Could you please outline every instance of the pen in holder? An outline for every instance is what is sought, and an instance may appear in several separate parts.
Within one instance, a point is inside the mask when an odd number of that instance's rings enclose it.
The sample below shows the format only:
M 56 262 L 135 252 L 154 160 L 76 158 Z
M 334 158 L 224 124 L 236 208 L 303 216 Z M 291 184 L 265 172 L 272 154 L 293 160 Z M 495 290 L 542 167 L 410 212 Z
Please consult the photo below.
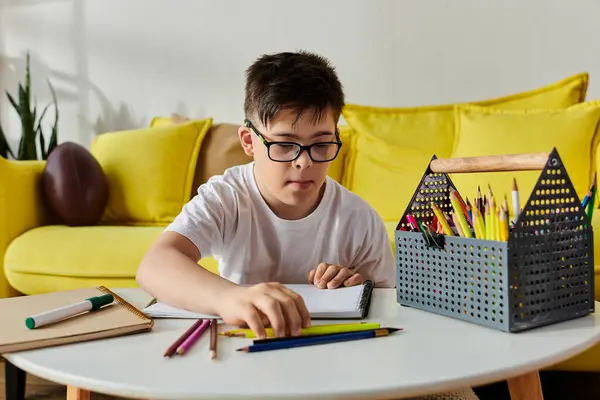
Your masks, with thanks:
M 397 300 L 400 304 L 479 324 L 508 332 L 516 332 L 584 316 L 594 312 L 594 276 L 593 233 L 590 219 L 583 209 L 573 185 L 556 149 L 548 153 L 541 153 L 438 159 L 434 156 L 427 168 L 395 231 L 397 279 Z M 449 232 L 452 213 L 459 205 L 456 188 L 447 174 L 454 173 L 520 171 L 541 170 L 533 190 L 511 228 L 497 234 L 493 240 L 481 236 L 481 230 L 473 229 L 453 216 L 455 223 L 453 229 Z M 442 234 L 431 228 L 434 222 L 444 225 Z

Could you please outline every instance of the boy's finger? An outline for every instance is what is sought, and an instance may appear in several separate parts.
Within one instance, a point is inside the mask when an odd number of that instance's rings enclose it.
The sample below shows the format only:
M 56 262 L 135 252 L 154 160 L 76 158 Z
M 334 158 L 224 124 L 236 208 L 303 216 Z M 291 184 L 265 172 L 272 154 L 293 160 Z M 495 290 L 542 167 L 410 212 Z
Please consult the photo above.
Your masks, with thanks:
M 363 283 L 363 279 L 361 275 L 357 273 L 356 273 L 344 281 L 344 286 L 354 286 L 359 285 Z
M 281 307 L 282 313 L 286 322 L 286 330 L 285 335 L 289 334 L 293 336 L 298 336 L 301 334 L 302 320 L 295 301 L 289 294 L 283 291 L 274 291 L 268 294 L 276 299 Z
M 349 278 L 353 275 L 352 271 L 346 268 L 341 268 L 343 269 L 340 269 L 335 277 L 327 283 L 327 288 L 332 289 L 336 288 L 340 286 Z
M 264 326 L 261 316 L 260 317 L 259 312 L 254 306 L 250 306 L 247 311 L 245 317 L 245 321 L 247 325 L 254 333 L 258 338 L 266 338 L 266 334 Z
M 329 265 L 329 266 L 317 283 L 317 287 L 324 289 L 327 287 L 327 283 L 333 279 L 337 274 L 340 269 L 340 267 L 335 265 Z
M 303 328 L 309 328 L 311 324 L 311 320 L 310 313 L 305 303 L 303 298 L 297 293 L 286 287 L 282 287 L 283 291 L 285 291 L 294 301 L 301 318 L 301 324 Z
M 273 297 L 269 295 L 265 295 L 260 297 L 256 302 L 259 309 L 265 314 L 266 314 L 270 322 L 270 324 L 276 336 L 280 337 L 285 336 L 286 332 L 286 321 L 280 304 L 278 300 Z
M 312 269 L 314 270 L 309 271 L 308 278 L 308 283 L 310 284 L 314 284 L 315 280 L 315 278 L 316 270 Z
M 317 268 L 315 274 L 314 278 L 314 282 L 315 286 L 319 281 L 329 266 L 331 264 L 324 263 L 320 263 Z

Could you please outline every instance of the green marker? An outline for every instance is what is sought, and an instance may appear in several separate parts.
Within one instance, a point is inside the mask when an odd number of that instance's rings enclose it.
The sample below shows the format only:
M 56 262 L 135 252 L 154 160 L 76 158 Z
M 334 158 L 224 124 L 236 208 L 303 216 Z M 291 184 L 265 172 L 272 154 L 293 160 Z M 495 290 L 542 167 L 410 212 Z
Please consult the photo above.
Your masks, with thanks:
M 66 318 L 90 311 L 94 311 L 105 305 L 111 304 L 114 300 L 113 295 L 109 294 L 96 296 L 77 303 L 65 306 L 28 317 L 25 322 L 29 330 L 53 323 Z

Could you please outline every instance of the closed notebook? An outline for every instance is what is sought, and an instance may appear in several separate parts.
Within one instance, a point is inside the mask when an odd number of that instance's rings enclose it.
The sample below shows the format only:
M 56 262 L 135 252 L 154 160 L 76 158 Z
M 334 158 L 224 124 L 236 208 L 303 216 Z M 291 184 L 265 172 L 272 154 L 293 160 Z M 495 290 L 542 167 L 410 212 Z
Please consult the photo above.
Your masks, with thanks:
M 113 337 L 152 330 L 153 320 L 107 288 L 100 286 L 45 294 L 0 299 L 0 354 L 5 353 Z M 82 301 L 88 298 L 98 296 L 104 294 L 113 294 L 114 302 L 97 310 L 80 314 L 54 323 L 29 330 L 24 322 L 30 316 Z
M 290 284 L 284 285 L 302 296 L 312 319 L 359 319 L 366 318 L 370 307 L 371 297 L 373 286 L 372 281 L 368 280 L 361 285 L 349 287 L 342 287 L 335 289 L 320 289 L 313 285 L 305 284 Z M 188 318 L 192 319 L 201 318 L 214 318 L 217 316 L 195 313 L 187 310 L 181 309 L 159 302 L 153 302 L 142 311 L 153 318 Z

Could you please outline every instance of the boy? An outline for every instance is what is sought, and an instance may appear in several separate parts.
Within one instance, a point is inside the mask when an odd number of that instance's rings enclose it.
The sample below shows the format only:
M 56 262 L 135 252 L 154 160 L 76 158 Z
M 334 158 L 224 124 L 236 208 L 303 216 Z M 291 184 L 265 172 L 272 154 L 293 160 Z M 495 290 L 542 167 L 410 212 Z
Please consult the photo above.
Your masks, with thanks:
M 376 287 L 394 287 L 396 275 L 394 255 L 382 220 L 366 202 L 327 176 L 329 163 L 336 157 L 341 146 L 337 125 L 344 103 L 343 89 L 334 70 L 323 57 L 306 52 L 265 55 L 247 69 L 244 109 L 247 121 L 238 131 L 243 150 L 255 160 L 247 165 L 233 167 L 199 187 L 198 192 L 145 255 L 137 271 L 137 281 L 142 288 L 161 301 L 193 311 L 219 315 L 225 323 L 248 326 L 259 337 L 265 337 L 265 325 L 270 325 L 278 336 L 300 334 L 300 328 L 310 326 L 310 317 L 302 298 L 282 284 L 307 282 L 325 290 L 360 284 L 367 279 L 372 280 Z M 198 266 L 198 259 L 210 255 L 218 257 L 220 277 Z

